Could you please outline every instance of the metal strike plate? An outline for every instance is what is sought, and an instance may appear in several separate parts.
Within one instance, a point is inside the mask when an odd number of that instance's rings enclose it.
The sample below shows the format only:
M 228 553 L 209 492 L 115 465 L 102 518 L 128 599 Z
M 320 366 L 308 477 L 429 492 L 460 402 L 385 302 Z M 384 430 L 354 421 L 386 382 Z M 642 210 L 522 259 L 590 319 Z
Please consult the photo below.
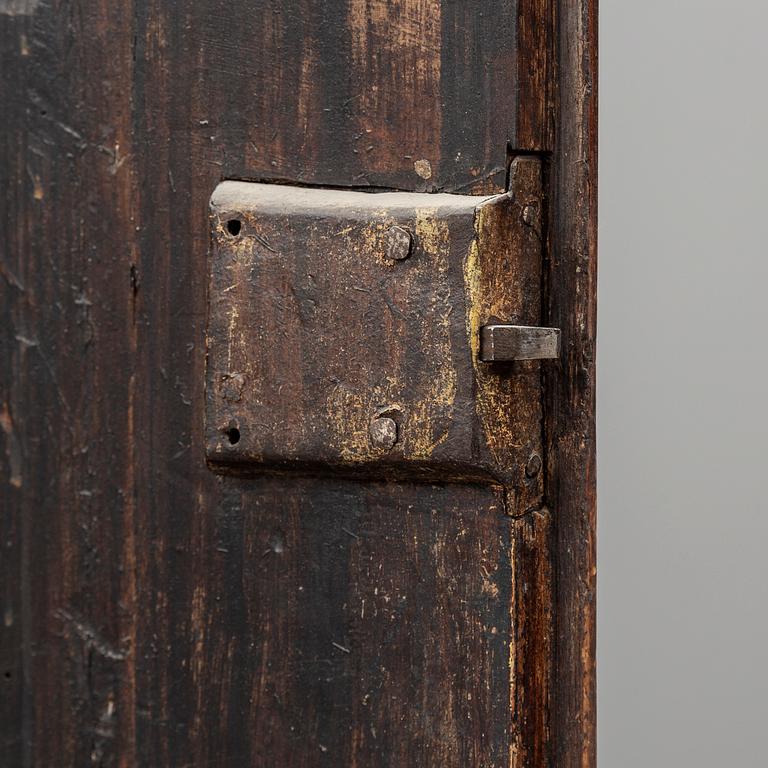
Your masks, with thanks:
M 541 205 L 541 172 L 537 158 L 522 158 L 513 165 L 511 192 L 489 197 L 416 193 L 369 193 L 228 181 L 219 185 L 211 198 L 212 259 L 210 280 L 206 396 L 206 453 L 211 468 L 228 473 L 284 472 L 339 473 L 355 476 L 501 483 L 522 508 L 541 493 L 541 478 L 529 469 L 541 453 L 541 392 L 537 364 L 517 363 L 514 371 L 481 362 L 481 328 L 502 320 L 535 325 L 541 307 L 541 234 L 536 227 Z

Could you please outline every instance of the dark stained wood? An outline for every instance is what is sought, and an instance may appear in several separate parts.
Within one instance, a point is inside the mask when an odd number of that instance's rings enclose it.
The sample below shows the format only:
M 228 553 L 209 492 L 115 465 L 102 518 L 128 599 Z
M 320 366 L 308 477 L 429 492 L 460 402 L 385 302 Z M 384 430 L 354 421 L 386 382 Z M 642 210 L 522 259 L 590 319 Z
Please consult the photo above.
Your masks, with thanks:
M 511 560 L 511 526 L 490 490 L 471 486 L 423 488 L 418 494 L 408 485 L 373 484 L 361 491 L 357 484 L 301 479 L 287 495 L 282 477 L 261 481 L 228 481 L 227 515 L 220 517 L 219 544 L 206 560 L 206 571 L 180 656 L 193 655 L 208 685 L 198 705 L 202 729 L 190 729 L 190 752 L 196 765 L 236 762 L 247 765 L 507 765 L 508 735 Z M 221 631 L 224 626 L 258 627 L 256 635 Z
M 0 210 L 0 617 L 0 764 L 11 766 L 97 765 L 108 766 L 594 766 L 594 331 L 596 151 L 596 5 L 594 0 L 493 0 L 482 7 L 442 0 L 265 0 L 255 3 L 196 0 L 109 3 L 0 0 L 0 101 L 4 109 Z M 548 263 L 540 316 L 525 320 L 562 327 L 564 359 L 544 373 L 544 500 L 547 505 L 516 520 L 504 516 L 498 493 L 484 486 L 360 482 L 352 480 L 218 477 L 206 468 L 203 429 L 209 196 L 221 179 L 481 194 L 503 191 L 510 148 L 545 153 L 549 170 Z
M 136 375 L 137 319 L 130 276 L 137 257 L 134 166 L 125 164 L 134 155 L 130 93 L 132 89 L 131 7 L 121 5 L 103 9 L 101 18 L 76 7 L 38 9 L 28 15 L 0 16 L 3 56 L 3 102 L 8 121 L 2 168 L 4 194 L 3 305 L 8 307 L 3 330 L 3 368 L 11 373 L 1 397 L 8 416 L 6 435 L 19 446 L 22 462 L 14 483 L 3 475 L 2 510 L 17 510 L 12 534 L 2 547 L 18 568 L 6 583 L 16 585 L 18 598 L 12 621 L 20 627 L 21 642 L 7 663 L 22 682 L 21 725 L 2 760 L 7 765 L 97 764 L 120 752 L 129 763 L 135 741 L 137 588 L 141 576 L 136 557 L 137 489 L 150 471 L 148 462 L 139 466 L 135 456 L 148 448 L 135 417 L 139 392 L 149 393 L 149 382 Z
M 510 767 L 515 768 L 556 765 L 552 760 L 553 731 L 558 727 L 552 722 L 551 709 L 553 694 L 553 630 L 554 626 L 552 544 L 552 515 L 548 509 L 541 508 L 515 521 L 512 546 L 513 579 L 512 584 L 512 614 L 511 693 L 511 722 L 510 731 L 513 735 L 510 750 Z
M 517 5 L 517 118 L 515 137 L 511 145 L 517 151 L 523 150 L 548 153 L 553 150 L 556 132 L 557 51 L 558 9 L 556 0 L 518 0 Z
M 563 352 L 559 367 L 549 371 L 545 380 L 546 402 L 547 474 L 545 497 L 554 517 L 556 531 L 552 551 L 555 574 L 554 608 L 556 617 L 552 710 L 553 764 L 561 768 L 592 768 L 596 762 L 595 594 L 596 588 L 596 561 L 595 388 L 596 296 L 597 284 L 597 0 L 558 0 L 558 99 L 556 135 L 550 182 L 552 199 L 546 323 L 561 327 Z
M 168 81 L 172 103 L 177 101 L 168 79 L 181 74 L 191 79 L 192 103 L 183 95 L 173 113 L 207 163 L 221 164 L 223 177 L 265 179 L 416 190 L 497 191 L 503 186 L 507 141 L 517 147 L 519 131 L 527 148 L 536 149 L 535 138 L 545 135 L 545 97 L 532 93 L 547 70 L 547 27 L 530 20 L 538 9 L 515 11 L 514 4 L 494 0 L 479 10 L 468 4 L 427 0 L 353 0 L 349 3 L 269 0 L 253 6 L 233 6 L 216 2 L 196 3 L 170 12 L 159 6 L 148 15 L 148 36 L 137 41 L 137 47 L 157 45 L 161 81 Z M 525 61 L 520 67 L 522 92 L 516 86 L 518 32 L 523 37 Z M 173 46 L 174 20 L 184 22 L 184 36 Z M 275 132 L 273 116 L 279 115 L 282 127 Z

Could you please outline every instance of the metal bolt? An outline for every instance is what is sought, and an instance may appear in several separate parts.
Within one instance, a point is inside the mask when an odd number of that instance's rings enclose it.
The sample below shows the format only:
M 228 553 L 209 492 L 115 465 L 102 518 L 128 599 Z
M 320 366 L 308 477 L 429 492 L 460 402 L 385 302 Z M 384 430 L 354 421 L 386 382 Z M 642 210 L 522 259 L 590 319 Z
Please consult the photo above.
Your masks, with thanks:
M 526 464 L 525 473 L 528 478 L 533 478 L 538 475 L 542 467 L 542 459 L 537 453 L 533 453 Z
M 412 242 L 411 233 L 405 228 L 398 226 L 392 226 L 386 234 L 386 255 L 389 260 L 404 260 L 410 255 Z
M 524 206 L 522 213 L 522 218 L 525 225 L 530 226 L 534 224 L 536 216 L 536 207 L 530 204 Z
M 371 441 L 376 447 L 389 450 L 394 446 L 397 441 L 397 425 L 393 418 L 381 416 L 372 419 L 369 426 L 369 434 Z

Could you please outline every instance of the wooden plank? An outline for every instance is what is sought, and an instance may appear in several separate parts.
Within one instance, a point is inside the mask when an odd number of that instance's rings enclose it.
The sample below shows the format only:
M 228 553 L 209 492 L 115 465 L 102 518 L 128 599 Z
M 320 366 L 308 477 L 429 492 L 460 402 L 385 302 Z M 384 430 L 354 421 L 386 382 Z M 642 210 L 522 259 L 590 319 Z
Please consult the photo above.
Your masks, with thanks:
M 11 396 L 17 372 L 13 366 L 19 353 L 14 324 L 15 304 L 26 295 L 26 287 L 20 276 L 22 262 L 18 247 L 24 224 L 23 212 L 26 199 L 19 181 L 25 171 L 24 156 L 25 139 L 22 124 L 22 114 L 18 109 L 6 107 L 0 154 L 0 175 L 5 193 L 0 196 L 0 344 L 0 765 L 22 765 L 25 740 L 24 659 L 22 650 L 29 636 L 24 630 L 24 608 L 28 598 L 28 582 L 23 576 L 26 570 L 24 545 L 25 538 L 22 493 L 25 474 L 21 427 L 23 418 Z M 6 106 L 7 73 L 17 74 L 20 40 L 24 26 L 14 19 L 14 23 L 0 23 L 0 70 L 5 74 L 0 80 L 0 97 Z
M 21 740 L 8 765 L 88 764 L 118 753 L 130 762 L 134 740 L 135 706 L 133 633 L 137 578 L 131 532 L 135 511 L 135 360 L 136 331 L 130 269 L 134 259 L 134 179 L 126 159 L 134 154 L 130 95 L 132 88 L 132 10 L 129 4 L 90 10 L 76 7 L 36 9 L 33 2 L 27 15 L 0 16 L 4 53 L 14 52 L 4 69 L 3 98 L 11 139 L 1 165 L 12 197 L 4 213 L 3 290 L 10 321 L 4 328 L 2 367 L 13 373 L 2 396 L 23 461 L 16 482 L 4 483 L 2 494 L 18 515 L 10 549 L 19 551 L 19 570 L 13 580 L 20 588 L 21 643 L 11 658 L 23 677 Z
M 226 513 L 218 516 L 218 544 L 204 559 L 205 570 L 196 579 L 197 600 L 174 649 L 177 659 L 189 658 L 196 677 L 184 740 L 174 739 L 176 760 L 194 764 L 319 765 L 506 765 L 509 733 L 506 727 L 509 690 L 510 524 L 490 490 L 469 486 L 415 488 L 407 485 L 336 483 L 326 480 L 302 480 L 287 487 L 284 478 L 261 481 L 227 481 Z M 172 692 L 173 699 L 181 706 L 182 692 Z
M 546 377 L 545 432 L 548 443 L 546 497 L 556 521 L 552 554 L 555 570 L 554 602 L 557 622 L 553 652 L 555 662 L 552 713 L 553 764 L 563 768 L 590 768 L 596 764 L 595 596 L 596 584 L 596 493 L 594 424 L 597 258 L 597 0 L 581 0 L 576 3 L 558 0 L 558 99 L 556 134 L 550 180 L 552 193 L 550 241 L 551 245 L 545 324 L 562 328 L 562 350 L 560 365 Z
M 3 199 L 0 265 L 0 464 L 4 575 L 2 662 L 9 711 L 3 713 L 0 761 L 9 765 L 197 765 L 268 764 L 273 755 L 292 755 L 294 765 L 339 765 L 338 754 L 364 765 L 524 765 L 594 765 L 593 593 L 593 445 L 595 4 L 492 1 L 481 9 L 435 0 L 224 3 L 219 0 L 106 4 L 77 0 L 73 4 L 0 3 L 1 99 L 6 113 L 0 171 L 9 192 Z M 421 191 L 497 192 L 503 187 L 508 146 L 553 153 L 550 295 L 542 321 L 564 328 L 565 363 L 548 382 L 545 471 L 553 531 L 549 540 L 535 515 L 516 523 L 498 516 L 498 497 L 486 489 L 348 485 L 334 489 L 315 479 L 293 487 L 215 478 L 204 465 L 203 402 L 208 197 L 223 177 Z M 353 648 L 379 650 L 381 659 L 340 653 L 339 688 L 285 666 L 284 649 L 308 658 L 336 618 L 352 629 Z M 352 623 L 353 610 L 377 588 L 379 576 L 394 592 L 427 605 L 411 639 L 380 597 L 380 621 Z M 503 606 L 514 607 L 540 644 L 501 631 L 492 642 L 484 635 Z M 329 614 L 312 613 L 284 584 L 300 585 L 308 573 L 308 590 Z M 331 717 L 340 707 L 364 728 L 334 732 Z M 452 699 L 447 670 L 455 670 L 474 701 Z M 549 577 L 540 557 L 552 545 L 555 598 L 547 609 Z M 352 538 L 336 527 L 336 518 L 366 523 Z M 434 652 L 405 668 L 397 659 L 415 659 L 417 640 Z M 551 657 L 545 650 L 548 609 L 556 626 Z M 514 656 L 515 676 L 498 667 L 501 649 Z M 551 714 L 542 678 L 553 658 Z M 292 543 L 277 561 L 275 530 Z M 502 693 L 515 715 L 496 718 Z M 300 739 L 289 727 L 313 712 Z M 369 712 L 362 688 L 378 686 Z M 281 705 L 280 686 L 294 708 Z M 486 586 L 478 563 L 490 568 Z M 269 723 L 280 725 L 270 743 Z
M 509 765 L 513 768 L 553 765 L 552 758 L 553 727 L 551 715 L 553 692 L 553 634 L 555 618 L 552 552 L 553 516 L 547 508 L 542 508 L 516 521 L 513 532 L 512 551 L 513 572 L 511 613 L 513 633 L 510 656 L 511 682 L 510 690 L 511 734 Z
M 512 147 L 517 151 L 551 152 L 555 146 L 557 98 L 557 81 L 558 7 L 557 0 L 517 0 L 517 73 L 516 131 Z

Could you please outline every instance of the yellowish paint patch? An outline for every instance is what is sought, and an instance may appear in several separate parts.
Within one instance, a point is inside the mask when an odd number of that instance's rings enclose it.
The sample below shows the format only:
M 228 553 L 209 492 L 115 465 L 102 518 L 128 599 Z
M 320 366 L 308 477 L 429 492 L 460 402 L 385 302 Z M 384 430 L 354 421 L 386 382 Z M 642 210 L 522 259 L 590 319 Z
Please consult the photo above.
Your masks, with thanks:
M 422 159 L 414 161 L 414 169 L 418 176 L 419 176 L 423 179 L 427 180 L 432 177 L 432 169 L 430 161 L 426 159 Z
M 433 359 L 438 362 L 425 398 L 418 401 L 411 412 L 405 446 L 409 456 L 418 459 L 426 459 L 431 456 L 435 448 L 448 438 L 447 426 L 437 433 L 437 424 L 448 424 L 455 402 L 457 387 L 457 375 L 453 365 L 450 332 L 450 321 L 451 305 L 449 299 L 433 294 L 431 312 L 427 314 L 435 324 L 431 329 L 435 345 L 430 353 Z M 416 236 L 427 256 L 427 269 L 438 274 L 437 284 L 443 282 L 448 270 L 449 230 L 446 222 L 437 218 L 435 209 L 416 209 Z
M 503 318 L 512 316 L 508 298 L 509 292 L 504 290 L 504 286 L 489 284 L 482 261 L 501 258 L 501 253 L 482 254 L 484 232 L 491 231 L 494 223 L 491 217 L 501 215 L 497 205 L 491 203 L 478 207 L 475 220 L 476 237 L 471 245 L 464 264 L 464 273 L 467 296 L 467 315 L 466 322 L 472 354 L 472 362 L 478 386 L 476 392 L 476 411 L 480 420 L 487 445 L 495 462 L 502 466 L 509 465 L 514 450 L 519 447 L 519 439 L 515 432 L 513 419 L 509 411 L 510 403 L 509 383 L 494 370 L 479 361 L 479 339 L 480 327 L 494 317 Z M 497 243 L 501 248 L 505 247 L 505 243 Z

